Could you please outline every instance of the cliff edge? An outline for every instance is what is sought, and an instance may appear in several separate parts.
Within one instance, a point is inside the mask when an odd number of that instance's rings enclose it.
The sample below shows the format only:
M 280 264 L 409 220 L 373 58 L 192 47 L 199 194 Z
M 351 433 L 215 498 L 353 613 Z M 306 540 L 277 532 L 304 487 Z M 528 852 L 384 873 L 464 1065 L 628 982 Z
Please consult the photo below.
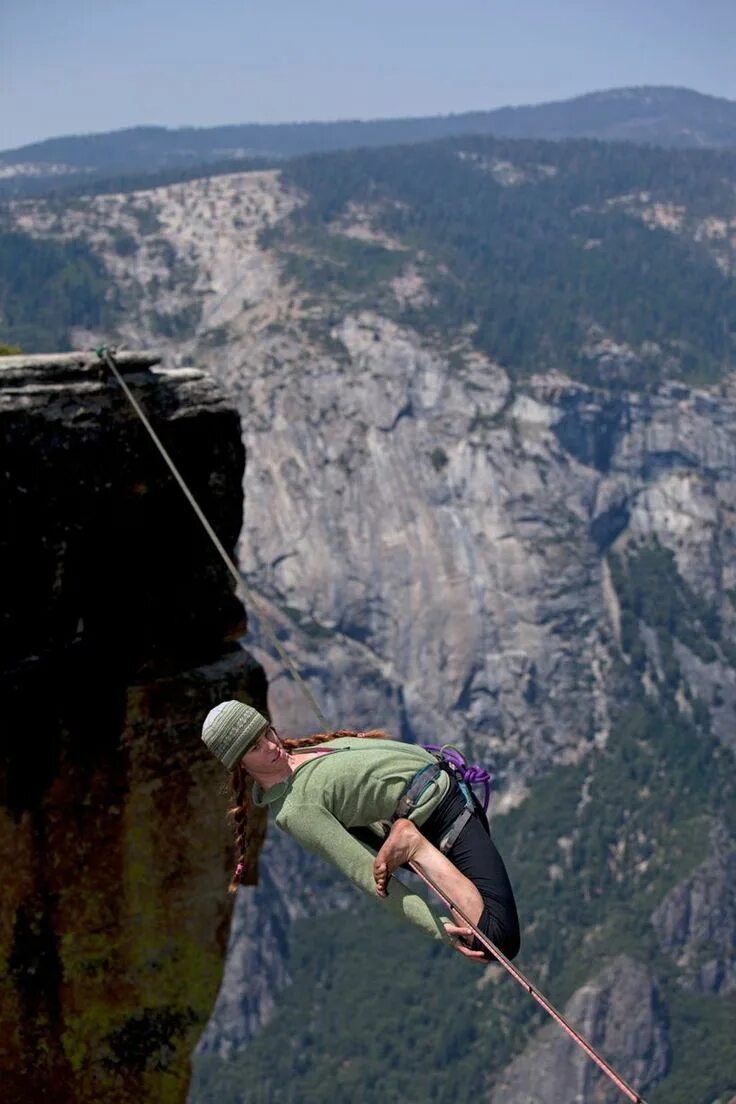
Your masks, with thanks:
M 0 1060 L 4 1101 L 178 1101 L 186 1097 L 190 1053 L 208 1015 L 220 980 L 229 920 L 227 885 L 230 855 L 222 772 L 201 746 L 198 722 L 212 703 L 233 695 L 265 709 L 266 682 L 261 667 L 237 644 L 246 624 L 230 578 L 118 386 L 88 353 L 57 356 L 7 357 L 0 361 L 0 437 L 2 441 L 0 567 L 3 590 L 0 667 L 4 737 L 0 763 L 0 862 L 4 871 L 0 929 Z M 153 355 L 120 354 L 120 367 L 226 547 L 233 548 L 241 528 L 244 456 L 238 416 L 205 373 L 193 370 L 161 371 Z

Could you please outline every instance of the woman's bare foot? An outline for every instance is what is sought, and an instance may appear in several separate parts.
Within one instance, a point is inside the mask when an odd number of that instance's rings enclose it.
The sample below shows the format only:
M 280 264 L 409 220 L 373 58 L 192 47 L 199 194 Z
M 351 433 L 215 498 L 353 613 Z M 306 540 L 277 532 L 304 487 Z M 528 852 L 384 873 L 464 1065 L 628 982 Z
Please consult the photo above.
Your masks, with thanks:
M 373 867 L 374 877 L 377 892 L 380 896 L 387 897 L 387 886 L 391 873 L 410 860 L 424 838 L 416 827 L 408 818 L 400 818 L 393 823 L 388 836 L 382 845 L 376 856 Z

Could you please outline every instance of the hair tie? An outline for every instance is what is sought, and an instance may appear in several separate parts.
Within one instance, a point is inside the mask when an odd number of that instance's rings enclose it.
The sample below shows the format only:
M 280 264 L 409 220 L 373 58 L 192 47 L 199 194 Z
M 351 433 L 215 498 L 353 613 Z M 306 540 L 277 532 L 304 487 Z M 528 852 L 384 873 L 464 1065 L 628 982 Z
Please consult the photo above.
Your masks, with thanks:
M 242 875 L 244 868 L 244 864 L 240 861 L 235 868 L 234 877 L 235 879 L 239 879 Z

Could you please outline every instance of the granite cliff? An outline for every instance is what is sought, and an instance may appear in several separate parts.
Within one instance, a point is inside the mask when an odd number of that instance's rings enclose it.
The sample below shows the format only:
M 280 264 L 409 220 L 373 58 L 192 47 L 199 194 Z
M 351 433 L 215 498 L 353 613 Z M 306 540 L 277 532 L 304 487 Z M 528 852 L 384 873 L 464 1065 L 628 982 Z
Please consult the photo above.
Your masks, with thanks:
M 585 901 L 599 899 L 582 958 L 592 975 L 567 1005 L 570 1016 L 646 1094 L 673 1070 L 667 1004 L 681 990 L 714 997 L 731 991 L 734 955 L 731 878 L 734 827 L 723 826 L 736 710 L 734 623 L 736 468 L 736 378 L 711 391 L 666 384 L 650 395 L 610 395 L 563 379 L 537 378 L 513 394 L 504 371 L 469 352 L 452 360 L 375 314 L 347 318 L 332 333 L 345 351 L 339 364 L 298 361 L 249 363 L 247 432 L 258 460 L 252 468 L 244 559 L 250 578 L 271 600 L 271 608 L 331 716 L 350 725 L 379 721 L 409 740 L 453 739 L 495 766 L 497 833 L 506 843 L 529 925 L 524 962 L 532 976 L 544 977 L 561 949 L 546 942 L 547 916 L 557 916 L 553 943 L 567 943 L 568 971 L 579 950 L 572 941 Z M 230 1054 L 286 1015 L 296 994 L 273 995 L 292 978 L 283 932 L 300 917 L 288 843 L 274 838 L 267 850 L 269 915 L 280 915 L 279 936 L 251 918 L 266 911 L 266 888 L 243 893 L 220 998 L 199 1054 Z M 489 1099 L 613 1100 L 551 1028 L 507 1069 Z M 658 714 L 649 733 L 623 734 L 643 686 L 661 703 L 676 695 L 676 718 Z M 289 684 L 270 666 L 273 712 L 297 730 L 312 724 Z M 628 951 L 650 944 L 663 956 L 664 985 L 639 961 L 612 962 L 610 947 Z M 668 592 L 661 616 L 641 596 L 656 577 Z M 320 925 L 336 923 L 334 889 L 319 896 Z M 290 954 L 301 957 L 305 925 L 297 924 Z M 551 840 L 538 866 L 528 860 L 546 833 Z M 331 966 L 318 957 L 309 985 Z M 305 860 L 300 868 L 307 887 L 316 874 Z M 644 741 L 653 748 L 634 769 Z M 344 988 L 328 1004 L 351 1000 Z M 255 1060 L 238 1071 L 257 1076 Z M 561 904 L 566 891 L 584 897 Z M 684 775 L 674 764 L 686 753 Z M 317 1018 L 325 998 L 314 996 Z
M 186 1094 L 190 1053 L 219 985 L 230 913 L 227 895 L 229 839 L 220 771 L 199 747 L 198 721 L 216 700 L 235 695 L 265 705 L 264 672 L 237 643 L 246 621 L 223 568 L 117 385 L 93 355 L 6 357 L 0 361 L 0 431 L 3 440 L 1 567 L 4 730 L 0 792 L 0 853 L 4 877 L 0 923 L 0 1076 L 4 1101 L 181 1101 Z M 121 355 L 121 368 L 227 544 L 232 546 L 240 531 L 243 454 L 237 414 L 203 372 L 156 369 L 156 356 Z

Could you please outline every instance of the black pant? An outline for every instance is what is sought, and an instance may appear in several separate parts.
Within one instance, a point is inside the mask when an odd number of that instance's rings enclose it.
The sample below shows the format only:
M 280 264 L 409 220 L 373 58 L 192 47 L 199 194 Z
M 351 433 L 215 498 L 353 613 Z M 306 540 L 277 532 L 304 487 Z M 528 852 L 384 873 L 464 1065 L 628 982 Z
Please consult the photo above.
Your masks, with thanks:
M 489 825 L 483 809 L 475 800 L 475 811 L 448 852 L 446 857 L 479 889 L 484 905 L 477 927 L 509 958 L 514 958 L 519 951 L 520 939 L 518 915 L 511 885 L 502 859 L 491 839 Z M 456 780 L 451 777 L 450 790 L 420 829 L 423 835 L 436 846 L 465 806 L 465 800 Z M 471 948 L 480 951 L 483 947 L 475 937 Z

